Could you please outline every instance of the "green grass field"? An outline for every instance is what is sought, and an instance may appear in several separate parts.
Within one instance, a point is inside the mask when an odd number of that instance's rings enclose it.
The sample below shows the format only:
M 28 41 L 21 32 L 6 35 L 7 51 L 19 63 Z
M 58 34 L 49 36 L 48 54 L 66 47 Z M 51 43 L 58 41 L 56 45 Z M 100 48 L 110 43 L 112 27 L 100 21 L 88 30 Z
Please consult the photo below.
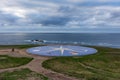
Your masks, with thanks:
M 5 55 L 0 55 L 0 69 L 7 68 L 20 66 L 26 64 L 32 60 L 34 58 L 21 57 L 23 58 L 12 57 Z
M 71 76 L 75 77 L 79 79 L 86 80 L 120 80 L 120 49 L 107 48 L 103 47 L 93 47 L 96 48 L 98 51 L 98 53 L 93 55 L 86 56 L 80 57 L 59 57 L 48 60 L 44 62 L 43 63 L 43 67 L 53 70 L 57 72 L 58 72 Z
M 48 80 L 48 78 L 42 75 L 32 71 L 26 68 L 24 69 L 17 70 L 10 72 L 6 72 L 0 73 L 0 80 Z
M 41 46 L 45 46 L 43 45 L 0 45 L 0 49 L 12 48 L 23 49 L 34 47 Z

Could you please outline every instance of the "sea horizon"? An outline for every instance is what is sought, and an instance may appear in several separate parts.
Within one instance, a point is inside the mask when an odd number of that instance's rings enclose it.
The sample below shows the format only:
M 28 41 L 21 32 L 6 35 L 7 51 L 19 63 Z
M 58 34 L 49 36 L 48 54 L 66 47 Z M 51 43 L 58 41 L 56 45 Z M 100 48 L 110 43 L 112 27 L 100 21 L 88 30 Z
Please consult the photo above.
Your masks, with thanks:
M 120 33 L 0 33 L 0 37 L 1 37 L 0 41 L 0 45 L 15 45 L 30 44 L 79 44 L 84 45 L 99 46 L 107 47 L 120 48 L 120 39 L 119 37 Z M 44 40 L 44 43 L 38 42 L 34 42 L 31 40 Z

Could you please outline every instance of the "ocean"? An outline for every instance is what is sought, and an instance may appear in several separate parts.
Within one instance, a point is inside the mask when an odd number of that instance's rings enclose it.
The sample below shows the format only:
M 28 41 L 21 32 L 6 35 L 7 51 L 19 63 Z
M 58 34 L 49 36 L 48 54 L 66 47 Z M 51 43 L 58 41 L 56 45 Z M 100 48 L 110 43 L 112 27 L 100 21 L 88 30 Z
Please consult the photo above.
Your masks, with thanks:
M 120 48 L 120 33 L 15 33 L 17 34 L 13 33 L 15 34 L 11 33 L 1 33 L 0 36 L 0 45 L 14 45 L 29 44 L 75 44 L 88 45 L 101 46 L 112 47 L 116 48 Z M 32 41 L 33 40 L 42 40 L 45 42 L 40 42 Z

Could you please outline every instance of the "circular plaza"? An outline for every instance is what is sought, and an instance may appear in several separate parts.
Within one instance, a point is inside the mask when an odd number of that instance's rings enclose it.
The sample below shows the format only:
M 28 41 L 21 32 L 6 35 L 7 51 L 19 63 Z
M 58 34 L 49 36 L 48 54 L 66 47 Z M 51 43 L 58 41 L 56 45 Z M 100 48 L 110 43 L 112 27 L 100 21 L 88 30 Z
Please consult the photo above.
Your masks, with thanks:
M 87 55 L 94 54 L 98 51 L 96 49 L 88 47 L 78 46 L 64 45 L 54 45 L 52 46 L 43 46 L 35 47 L 27 49 L 27 51 L 28 53 L 42 56 L 82 56 Z

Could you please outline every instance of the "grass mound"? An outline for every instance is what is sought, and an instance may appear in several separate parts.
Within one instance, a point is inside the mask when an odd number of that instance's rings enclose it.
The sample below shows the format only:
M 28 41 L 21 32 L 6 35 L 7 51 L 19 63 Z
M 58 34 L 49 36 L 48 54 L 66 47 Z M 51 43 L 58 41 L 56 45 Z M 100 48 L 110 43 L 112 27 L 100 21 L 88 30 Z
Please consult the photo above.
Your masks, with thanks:
M 12 72 L 4 72 L 0 73 L 0 80 L 48 80 L 48 78 L 40 74 L 34 72 L 26 68 L 24 69 L 22 69 L 16 70 Z
M 16 57 L 18 58 L 14 57 L 12 57 L 5 55 L 0 55 L 0 69 L 2 69 L 7 68 L 20 66 L 26 64 L 32 60 L 34 58 L 30 58 L 24 57 L 20 58 Z
M 59 57 L 48 60 L 44 62 L 43 63 L 43 67 L 53 70 L 57 72 L 58 72 L 81 79 L 86 80 L 119 80 L 120 78 L 120 49 L 107 48 L 97 47 L 93 47 L 96 48 L 98 51 L 98 53 L 93 55 L 86 56 L 80 57 Z

